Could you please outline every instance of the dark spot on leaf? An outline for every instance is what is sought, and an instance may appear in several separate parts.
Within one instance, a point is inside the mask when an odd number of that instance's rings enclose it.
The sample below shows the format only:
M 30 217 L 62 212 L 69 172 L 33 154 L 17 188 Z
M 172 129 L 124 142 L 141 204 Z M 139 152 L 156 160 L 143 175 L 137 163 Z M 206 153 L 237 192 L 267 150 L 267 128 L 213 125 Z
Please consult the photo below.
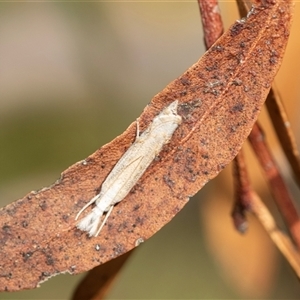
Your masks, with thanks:
M 232 133 L 236 132 L 237 128 L 236 126 L 231 126 L 230 129 L 231 134 Z
M 242 103 L 238 103 L 232 107 L 231 110 L 232 113 L 241 112 L 244 110 L 244 104 Z
M 47 209 L 47 205 L 45 201 L 43 201 L 43 202 L 39 204 L 40 208 L 44 211 Z
M 244 27 L 244 23 L 236 22 L 232 27 L 230 30 L 230 33 L 232 37 L 236 36 L 237 35 L 241 32 Z
M 69 216 L 68 215 L 64 215 L 63 214 L 62 219 L 67 222 L 69 218 Z
M 118 226 L 117 231 L 118 232 L 122 232 L 126 227 L 127 229 L 127 226 L 126 222 L 124 222 Z
M 206 139 L 200 139 L 200 143 L 203 147 L 204 146 L 207 144 Z
M 205 67 L 206 71 L 210 72 L 214 70 L 218 70 L 219 69 L 219 65 L 216 63 L 211 64 L 213 65 L 207 66 Z
M 44 277 L 48 277 L 52 275 L 48 272 L 42 272 L 40 276 L 40 280 L 46 278 Z
M 10 226 L 6 225 L 5 224 L 2 228 L 2 230 L 6 233 L 10 233 Z
M 220 45 L 216 45 L 218 46 L 215 46 L 211 49 L 217 52 L 223 52 L 224 50 L 224 48 Z
M 143 225 L 143 219 L 141 217 L 137 217 L 136 219 L 136 223 Z
M 188 85 L 186 86 L 190 85 L 190 82 L 188 78 L 186 77 L 181 77 L 180 80 L 181 84 L 185 86 Z
M 0 277 L 11 279 L 12 277 L 12 273 L 2 273 L 1 275 L 0 273 Z
M 22 253 L 24 263 L 25 262 L 33 255 L 33 252 L 25 252 L 27 253 Z
M 140 205 L 138 204 L 136 204 L 133 209 L 133 211 L 137 211 L 140 207 Z
M 125 250 L 122 244 L 117 244 L 116 247 L 113 248 L 114 254 L 118 256 L 119 255 L 120 255 L 125 252 Z
M 75 267 L 74 265 L 69 268 L 69 269 L 72 274 L 75 270 L 76 268 L 76 265 Z
M 243 82 L 241 82 L 243 81 L 239 79 L 235 79 L 232 83 L 234 84 L 232 85 L 241 86 Z
M 173 187 L 175 183 L 174 182 L 168 175 L 164 175 L 163 178 L 164 182 L 170 187 Z
M 53 260 L 52 256 L 47 255 L 46 260 L 46 264 L 49 265 L 54 265 L 54 258 Z
M 276 64 L 277 62 L 277 57 L 276 56 L 272 56 L 269 60 L 271 64 Z

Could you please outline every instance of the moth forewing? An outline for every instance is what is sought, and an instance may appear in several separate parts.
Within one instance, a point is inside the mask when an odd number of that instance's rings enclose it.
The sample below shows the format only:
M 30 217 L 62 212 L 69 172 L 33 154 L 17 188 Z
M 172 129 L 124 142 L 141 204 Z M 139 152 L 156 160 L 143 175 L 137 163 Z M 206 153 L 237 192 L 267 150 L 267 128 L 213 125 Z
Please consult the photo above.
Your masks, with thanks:
M 132 187 L 133 176 L 137 176 L 138 168 L 142 165 L 143 161 L 143 156 L 139 156 L 134 160 L 124 167 L 123 172 L 115 174 L 112 181 L 110 185 L 102 185 L 102 187 L 105 191 L 102 199 L 103 207 L 110 206 L 108 205 L 113 205 L 123 200 L 130 191 Z
M 153 120 L 147 129 L 138 137 L 139 130 L 137 125 L 137 136 L 134 142 L 121 157 L 103 183 L 101 189 L 100 193 L 90 200 L 79 212 L 76 217 L 76 220 L 82 212 L 95 201 L 96 205 L 88 215 L 78 222 L 77 227 L 82 230 L 88 232 L 90 236 L 97 236 L 104 225 L 115 204 L 123 200 L 141 177 L 154 159 L 160 152 L 165 144 L 168 143 L 177 127 L 178 127 L 182 120 L 181 116 L 177 114 L 178 101 L 176 100 L 163 109 Z M 108 212 L 102 224 L 100 225 L 101 218 L 104 212 Z

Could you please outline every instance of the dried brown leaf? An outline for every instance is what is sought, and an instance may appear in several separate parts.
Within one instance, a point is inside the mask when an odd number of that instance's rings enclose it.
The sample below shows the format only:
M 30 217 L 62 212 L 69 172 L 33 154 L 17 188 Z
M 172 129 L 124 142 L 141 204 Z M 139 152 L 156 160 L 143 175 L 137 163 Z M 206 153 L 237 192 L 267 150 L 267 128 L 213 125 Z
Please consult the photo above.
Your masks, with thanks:
M 79 284 L 73 295 L 72 300 L 93 299 L 103 299 L 118 274 L 118 273 L 133 252 L 134 251 L 130 251 L 116 258 L 89 271 L 87 275 Z
M 99 237 L 90 239 L 86 234 L 75 228 L 75 216 L 82 206 L 98 192 L 101 184 L 120 157 L 135 139 L 135 123 L 131 124 L 125 132 L 84 160 L 75 164 L 66 170 L 55 184 L 38 192 L 32 192 L 23 198 L 9 205 L 0 211 L 1 232 L 0 237 L 1 248 L 0 285 L 2 290 L 15 290 L 34 288 L 41 282 L 59 273 L 68 272 L 74 274 L 85 271 L 112 259 L 134 248 L 142 241 L 147 239 L 173 218 L 196 192 L 206 183 L 213 178 L 234 158 L 250 131 L 270 88 L 271 84 L 280 64 L 288 38 L 291 19 L 291 1 L 279 1 L 255 9 L 247 20 L 236 22 L 200 60 L 153 98 L 152 102 L 144 111 L 139 119 L 141 130 L 145 129 L 151 121 L 167 104 L 176 99 L 180 101 L 179 113 L 183 119 L 183 123 L 175 133 L 171 141 L 150 166 L 131 192 L 113 211 Z

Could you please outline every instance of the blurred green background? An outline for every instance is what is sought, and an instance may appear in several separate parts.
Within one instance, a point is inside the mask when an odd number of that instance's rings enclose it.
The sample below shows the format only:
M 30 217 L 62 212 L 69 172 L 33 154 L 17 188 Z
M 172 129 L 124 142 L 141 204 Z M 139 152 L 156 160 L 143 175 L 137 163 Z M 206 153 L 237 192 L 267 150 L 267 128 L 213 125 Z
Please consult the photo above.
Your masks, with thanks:
M 197 1 L 163 2 L 64 2 L 59 3 L 0 3 L 0 205 L 4 206 L 31 191 L 52 184 L 68 166 L 84 158 L 125 130 L 130 123 L 136 119 L 152 97 L 195 62 L 204 52 L 202 31 Z M 172 221 L 134 253 L 118 278 L 106 299 L 300 299 L 300 284 L 289 267 L 255 219 L 250 216 L 250 231 L 243 237 L 234 231 L 230 218 L 232 195 L 229 168 L 216 179 L 207 185 Z M 297 31 L 300 22 L 295 18 L 292 37 L 282 69 L 277 79 L 278 85 L 285 99 L 290 100 L 286 105 L 293 122 L 293 129 L 297 132 L 299 125 L 297 118 L 300 98 L 299 79 L 300 62 L 299 58 L 300 44 Z M 0 294 L 0 299 L 69 299 L 74 289 L 83 276 L 60 275 L 43 284 L 36 290 Z M 226 28 L 238 18 L 234 1 L 221 1 L 220 6 Z M 268 196 L 261 184 L 263 180 L 256 165 L 252 179 L 262 194 Z M 275 149 L 280 163 L 288 173 L 286 163 L 276 145 Z M 299 5 L 296 5 L 296 16 L 300 15 Z M 271 142 L 277 142 L 271 135 Z

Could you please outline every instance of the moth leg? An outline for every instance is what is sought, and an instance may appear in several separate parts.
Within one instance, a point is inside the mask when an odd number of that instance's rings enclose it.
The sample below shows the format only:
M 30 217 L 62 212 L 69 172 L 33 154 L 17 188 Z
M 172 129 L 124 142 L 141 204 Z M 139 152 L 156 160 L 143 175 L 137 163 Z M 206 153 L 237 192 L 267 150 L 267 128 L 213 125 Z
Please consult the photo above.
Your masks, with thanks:
M 75 218 L 76 221 L 80 215 L 85 209 L 96 201 L 96 200 L 101 196 L 98 194 L 94 197 L 85 205 L 84 206 L 78 213 Z
M 112 205 L 106 214 L 104 219 L 103 222 L 102 222 L 100 227 L 95 235 L 96 236 L 100 235 L 99 234 L 106 222 L 114 207 L 114 205 Z

